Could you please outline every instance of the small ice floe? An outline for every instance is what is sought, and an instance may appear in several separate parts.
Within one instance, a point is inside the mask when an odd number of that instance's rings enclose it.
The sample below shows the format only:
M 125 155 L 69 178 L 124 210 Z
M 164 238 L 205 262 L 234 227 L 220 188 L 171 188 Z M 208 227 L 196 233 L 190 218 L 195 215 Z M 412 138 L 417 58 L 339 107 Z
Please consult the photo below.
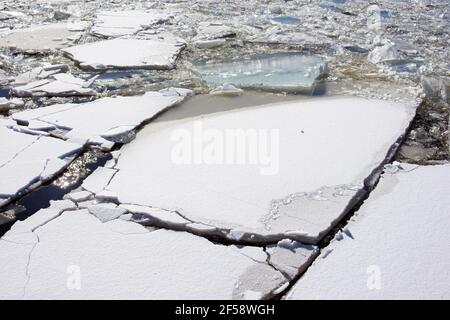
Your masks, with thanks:
M 242 94 L 243 90 L 239 88 L 230 83 L 226 83 L 221 86 L 219 86 L 209 92 L 210 95 L 217 96 L 238 96 Z
M 79 38 L 80 34 L 75 32 L 71 32 L 65 23 L 59 23 L 55 24 L 51 24 L 39 26 L 34 26 L 23 29 L 13 29 L 13 30 L 0 33 L 0 47 L 5 47 L 12 48 L 16 50 L 31 52 L 36 52 L 59 49 L 69 46 L 75 39 Z
M 260 88 L 270 90 L 275 90 L 299 92 L 309 92 L 314 88 L 315 82 L 319 77 L 323 76 L 326 71 L 326 63 L 323 58 L 315 56 L 308 56 L 298 53 L 277 53 L 273 54 L 269 54 L 253 56 L 247 59 L 216 63 L 208 63 L 202 62 L 194 65 L 194 70 L 199 73 L 203 80 L 211 84 L 218 85 L 222 85 L 226 83 L 232 83 L 241 88 Z
M 70 74 L 64 73 L 58 73 L 51 76 L 52 79 L 46 79 L 34 81 L 25 85 L 13 87 L 10 94 L 21 97 L 40 96 L 57 96 L 61 97 L 70 96 L 93 96 L 97 94 L 97 92 L 89 87 L 93 84 L 97 76 L 95 76 L 88 80 L 77 78 Z
M 171 16 L 169 13 L 155 10 L 144 11 L 140 10 L 124 10 L 120 11 L 101 11 L 97 13 L 97 17 L 91 30 L 92 33 L 106 37 L 115 37 L 134 34 L 143 29 L 155 24 L 158 24 L 168 20 Z
M 82 68 L 98 70 L 113 69 L 128 69 L 132 68 L 149 69 L 170 69 L 174 67 L 176 59 L 186 44 L 178 38 L 167 36 L 168 37 L 149 39 L 116 39 L 100 41 L 76 46 L 62 50 L 70 58 L 76 61 Z
M 384 174 L 375 188 L 346 228 L 351 228 L 353 241 L 332 241 L 325 249 L 334 252 L 326 258 L 317 260 L 304 276 L 297 282 L 288 294 L 286 298 L 303 300 L 308 299 L 390 299 L 394 300 L 409 299 L 444 299 L 450 297 L 448 286 L 450 275 L 447 271 L 449 266 L 450 252 L 445 244 L 450 243 L 450 220 L 448 216 L 450 205 L 448 194 L 450 187 L 450 165 L 419 166 L 411 171 Z
M 105 149 L 111 149 L 116 142 L 124 143 L 128 142 L 134 138 L 133 129 L 143 122 L 150 119 L 160 112 L 183 100 L 184 96 L 167 95 L 157 92 L 146 92 L 143 96 L 113 97 L 103 98 L 90 102 L 75 104 L 57 104 L 45 107 L 20 112 L 13 115 L 13 119 L 27 126 L 16 126 L 20 128 L 50 132 L 64 139 L 74 139 L 80 141 L 86 140 L 88 144 L 100 145 Z M 89 117 L 90 121 L 86 121 Z

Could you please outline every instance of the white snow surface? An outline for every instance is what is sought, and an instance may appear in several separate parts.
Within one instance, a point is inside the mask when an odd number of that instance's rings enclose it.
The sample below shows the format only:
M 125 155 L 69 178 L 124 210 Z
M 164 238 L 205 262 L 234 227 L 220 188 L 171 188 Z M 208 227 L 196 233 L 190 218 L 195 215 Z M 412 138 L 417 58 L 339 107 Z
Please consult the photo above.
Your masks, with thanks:
M 198 119 L 178 122 L 161 127 L 149 125 L 141 131 L 133 142 L 125 147 L 115 168 L 118 172 L 106 188 L 115 193 L 121 203 L 143 205 L 176 211 L 192 221 L 214 226 L 223 231 L 220 235 L 234 239 L 238 233 L 240 238 L 251 241 L 264 240 L 280 240 L 286 237 L 296 240 L 314 243 L 344 214 L 356 195 L 362 188 L 362 182 L 384 161 L 389 150 L 399 137 L 403 135 L 414 114 L 414 107 L 390 102 L 350 97 L 336 98 L 317 99 L 307 102 L 290 102 L 249 109 L 243 111 L 203 116 L 200 124 L 204 130 L 213 129 L 219 130 L 219 136 L 226 129 L 272 129 L 278 132 L 279 147 L 271 146 L 272 162 L 264 165 L 234 164 L 176 163 L 172 156 L 176 143 L 173 138 L 181 133 L 185 136 L 194 138 Z M 275 170 L 274 174 L 261 174 L 261 170 L 270 166 Z
M 286 297 L 290 299 L 450 299 L 450 252 L 447 247 L 450 242 L 450 218 L 450 199 L 448 195 L 450 188 L 450 165 L 441 165 L 417 167 L 413 170 L 401 170 L 393 174 L 385 173 L 376 188 L 346 228 L 350 233 L 352 238 L 345 234 L 333 241 L 296 284 Z
M 33 215 L 33 222 L 26 227 L 9 231 L 0 241 L 0 267 L 2 271 L 0 278 L 0 299 L 207 299 L 242 299 L 248 296 L 248 291 L 257 292 L 259 297 L 269 296 L 287 283 L 287 279 L 280 273 L 265 263 L 256 261 L 232 247 L 214 244 L 203 238 L 186 233 L 160 229 L 152 232 L 138 224 L 119 219 L 103 223 L 85 210 L 71 210 L 61 213 L 50 208 L 41 210 Z M 264 255 L 263 248 L 255 248 L 259 255 Z

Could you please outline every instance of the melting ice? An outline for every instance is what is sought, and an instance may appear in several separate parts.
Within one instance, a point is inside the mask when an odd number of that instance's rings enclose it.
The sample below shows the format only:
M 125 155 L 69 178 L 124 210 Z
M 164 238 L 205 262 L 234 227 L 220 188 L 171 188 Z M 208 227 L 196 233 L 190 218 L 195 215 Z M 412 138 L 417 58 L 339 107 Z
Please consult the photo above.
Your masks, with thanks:
M 313 89 L 315 82 L 326 70 L 326 64 L 323 58 L 316 56 L 308 56 L 295 52 L 293 53 L 277 53 L 254 56 L 248 59 L 244 59 L 227 62 L 215 63 L 197 63 L 195 66 L 196 71 L 201 75 L 202 79 L 210 84 L 217 85 L 221 85 L 225 83 L 231 83 L 243 88 L 261 88 L 291 91 L 309 91 Z

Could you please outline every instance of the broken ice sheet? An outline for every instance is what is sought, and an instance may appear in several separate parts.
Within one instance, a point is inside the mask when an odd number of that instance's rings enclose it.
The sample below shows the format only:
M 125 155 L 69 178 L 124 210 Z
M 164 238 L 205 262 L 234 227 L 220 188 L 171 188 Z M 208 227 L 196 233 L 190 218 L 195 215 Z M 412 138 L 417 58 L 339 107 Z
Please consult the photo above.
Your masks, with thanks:
M 113 69 L 128 69 L 132 68 L 151 69 L 169 69 L 173 68 L 177 57 L 184 47 L 185 43 L 181 40 L 172 36 L 168 35 L 162 39 L 158 38 L 150 39 L 117 39 L 107 40 L 75 46 L 62 50 L 68 57 L 78 62 L 81 68 L 98 70 Z
M 346 227 L 347 234 L 343 233 L 329 244 L 326 251 L 320 256 L 324 259 L 317 259 L 287 295 L 287 299 L 394 299 L 450 299 L 450 292 L 448 286 L 450 282 L 450 251 L 448 250 L 450 221 L 448 217 L 450 202 L 448 195 L 450 188 L 450 165 L 415 166 L 399 163 L 397 171 L 385 173 L 376 187 Z
M 169 19 L 170 15 L 161 11 L 151 10 L 152 11 L 130 10 L 124 10 L 122 11 L 102 11 L 97 14 L 97 18 L 92 28 L 91 32 L 95 34 L 107 37 L 114 37 L 126 35 L 132 35 L 146 27 L 148 27 L 154 24 L 160 23 Z
M 281 273 L 264 262 L 259 262 L 231 247 L 213 243 L 203 238 L 184 232 L 178 232 L 162 229 L 151 231 L 135 223 L 117 219 L 103 223 L 85 209 L 81 210 L 69 209 L 63 213 L 51 207 L 41 210 L 25 221 L 16 223 L 10 231 L 4 235 L 0 244 L 0 266 L 2 270 L 0 277 L 0 297 L 4 299 L 22 298 L 27 299 L 207 299 L 241 299 L 250 298 L 249 293 L 253 292 L 259 299 L 272 297 L 280 288 L 287 286 L 288 280 Z M 67 286 L 67 274 L 76 268 L 82 273 L 82 283 L 78 290 L 72 290 L 71 285 Z M 263 248 L 254 248 L 260 255 L 264 255 Z
M 0 149 L 2 150 L 0 154 L 0 207 L 25 190 L 34 188 L 53 177 L 68 165 L 75 155 L 81 152 L 81 145 L 64 141 L 54 138 L 17 132 L 5 126 L 0 123 Z
M 366 190 L 363 184 L 365 179 L 368 186 L 373 184 L 383 161 L 392 156 L 391 148 L 404 133 L 415 112 L 415 106 L 378 100 L 372 100 L 350 97 L 339 97 L 282 103 L 239 111 L 203 116 L 200 124 L 195 118 L 160 127 L 150 124 L 139 133 L 134 141 L 125 147 L 115 168 L 118 172 L 114 176 L 106 189 L 117 194 L 120 203 L 143 205 L 179 212 L 186 219 L 211 226 L 216 226 L 217 230 L 204 230 L 203 234 L 212 234 L 234 240 L 253 242 L 275 241 L 285 238 L 315 243 L 344 215 Z M 203 149 L 195 156 L 197 160 L 178 163 L 171 157 L 177 145 L 171 137 L 178 132 L 185 132 L 187 137 L 203 140 L 198 131 L 199 125 L 207 132 L 212 128 L 221 132 L 225 130 L 275 130 L 274 142 L 265 141 L 268 145 L 266 162 L 246 162 L 239 164 L 236 159 L 228 164 L 221 159 L 203 162 Z M 226 154 L 235 155 L 234 150 L 221 149 Z M 296 193 L 303 196 L 288 201 Z M 280 201 L 278 208 L 273 207 L 273 201 Z M 384 124 L 382 131 L 379 126 L 381 120 Z
M 226 62 L 212 63 L 200 62 L 194 65 L 194 70 L 200 74 L 201 78 L 210 84 L 217 85 L 222 85 L 225 83 L 232 83 L 238 87 L 247 88 L 258 88 L 288 91 L 312 91 L 316 80 L 326 72 L 326 63 L 323 58 L 316 56 L 308 56 L 300 53 L 292 52 L 287 53 L 279 53 L 258 55 L 245 59 Z
M 126 143 L 134 138 L 133 129 L 143 122 L 152 118 L 157 114 L 183 100 L 184 96 L 168 96 L 158 92 L 150 91 L 141 96 L 117 97 L 111 97 L 103 98 L 90 102 L 75 104 L 57 104 L 16 113 L 11 117 L 24 126 L 16 126 L 35 130 L 50 131 L 59 129 L 58 135 L 65 139 L 87 140 L 91 144 L 100 144 L 106 149 L 110 149 L 115 142 Z M 88 117 L 91 121 L 85 121 Z

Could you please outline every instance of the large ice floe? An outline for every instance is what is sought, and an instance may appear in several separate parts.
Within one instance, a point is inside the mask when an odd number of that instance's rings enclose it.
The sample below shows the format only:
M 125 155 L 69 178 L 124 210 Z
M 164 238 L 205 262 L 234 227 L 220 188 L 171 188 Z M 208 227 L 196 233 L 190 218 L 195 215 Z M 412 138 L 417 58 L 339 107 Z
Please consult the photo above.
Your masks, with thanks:
M 99 205 L 92 205 L 89 210 L 77 208 L 71 200 L 53 201 L 49 208 L 42 209 L 26 220 L 18 222 L 0 239 L 0 267 L 3 273 L 10 276 L 0 278 L 0 298 L 5 299 L 149 299 L 263 299 L 272 297 L 286 288 L 293 276 L 302 271 L 318 253 L 314 246 L 307 246 L 286 239 L 267 249 L 256 247 L 214 244 L 206 239 L 188 233 L 162 229 L 149 229 L 127 220 L 127 214 L 119 214 L 120 218 L 109 220 L 99 220 Z M 115 209 L 113 204 L 103 204 L 103 216 Z
M 183 100 L 183 96 L 154 92 L 146 92 L 143 96 L 117 97 L 111 97 L 103 98 L 90 102 L 75 104 L 77 103 L 57 104 L 46 107 L 33 109 L 15 113 L 12 117 L 19 124 L 14 128 L 45 132 L 62 138 L 95 145 L 100 145 L 105 149 L 111 149 L 115 143 L 126 143 L 134 138 L 134 129 L 140 124 L 152 118 L 160 112 Z
M 194 66 L 194 70 L 198 72 L 203 80 L 214 85 L 221 85 L 225 83 L 232 83 L 243 88 L 258 88 L 287 91 L 302 92 L 309 92 L 313 90 L 316 80 L 326 72 L 326 63 L 323 58 L 314 56 L 308 56 L 300 53 L 292 52 L 290 53 L 278 53 L 261 55 L 255 56 L 245 59 L 227 62 L 213 63 L 199 63 Z
M 141 223 L 187 230 L 197 234 L 228 239 L 234 241 L 257 243 L 273 242 L 286 238 L 316 244 L 367 192 L 374 184 L 385 161 L 391 158 L 415 113 L 415 107 L 411 105 L 351 97 L 332 98 L 282 103 L 230 113 L 223 113 L 172 123 L 151 124 L 142 130 L 134 141 L 123 149 L 117 164 L 98 174 L 110 176 L 96 184 L 94 193 L 105 193 L 122 207 L 135 214 Z M 248 146 L 247 153 L 241 153 Z
M 64 49 L 63 52 L 78 63 L 81 68 L 100 70 L 111 69 L 128 69 L 132 68 L 149 69 L 170 69 L 174 67 L 177 56 L 186 45 L 181 39 L 168 35 L 161 38 L 155 37 L 151 39 L 128 39 L 120 38 L 90 43 L 76 46 Z
M 338 235 L 316 260 L 301 279 L 296 284 L 286 297 L 290 299 L 450 299 L 450 291 L 448 285 L 450 281 L 450 251 L 448 250 L 450 221 L 448 217 L 450 205 L 448 194 L 450 187 L 450 164 L 418 167 L 406 164 L 398 164 L 387 168 L 378 185 L 342 233 Z
M 10 128 L 11 124 L 3 120 L 0 124 L 0 206 L 4 205 L 25 191 L 35 188 L 44 182 L 50 179 L 65 168 L 81 150 L 81 145 L 46 136 L 28 134 L 16 131 Z
M 107 37 L 114 37 L 134 34 L 143 29 L 152 25 L 169 20 L 170 14 L 155 10 L 148 11 L 136 10 L 125 10 L 123 11 L 102 11 L 97 14 L 97 18 L 91 30 L 92 33 Z

